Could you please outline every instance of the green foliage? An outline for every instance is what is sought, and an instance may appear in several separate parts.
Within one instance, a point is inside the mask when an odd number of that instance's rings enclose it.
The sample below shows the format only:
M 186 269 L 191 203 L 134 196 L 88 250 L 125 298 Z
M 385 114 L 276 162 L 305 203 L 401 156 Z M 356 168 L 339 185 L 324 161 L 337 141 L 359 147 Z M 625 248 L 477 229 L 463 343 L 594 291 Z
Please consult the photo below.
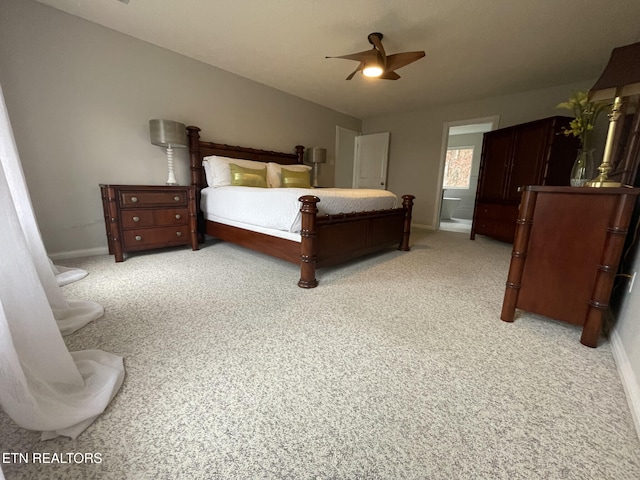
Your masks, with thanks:
M 563 128 L 563 133 L 568 136 L 573 136 L 579 138 L 582 149 L 587 149 L 590 145 L 590 134 L 594 127 L 597 119 L 601 112 L 608 109 L 610 105 L 609 103 L 591 102 L 588 99 L 588 92 L 584 91 L 575 91 L 567 102 L 562 102 L 555 107 L 572 111 L 575 118 L 570 123 L 569 128 Z

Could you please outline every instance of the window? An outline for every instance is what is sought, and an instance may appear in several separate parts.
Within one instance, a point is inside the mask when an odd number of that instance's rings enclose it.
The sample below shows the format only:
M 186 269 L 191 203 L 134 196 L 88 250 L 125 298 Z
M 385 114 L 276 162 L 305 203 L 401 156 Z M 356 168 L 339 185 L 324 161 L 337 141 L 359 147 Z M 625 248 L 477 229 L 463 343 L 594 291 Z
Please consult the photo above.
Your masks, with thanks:
M 474 148 L 472 147 L 458 147 L 454 148 L 449 148 L 446 155 L 443 188 L 448 189 L 468 189 L 470 185 L 470 179 Z

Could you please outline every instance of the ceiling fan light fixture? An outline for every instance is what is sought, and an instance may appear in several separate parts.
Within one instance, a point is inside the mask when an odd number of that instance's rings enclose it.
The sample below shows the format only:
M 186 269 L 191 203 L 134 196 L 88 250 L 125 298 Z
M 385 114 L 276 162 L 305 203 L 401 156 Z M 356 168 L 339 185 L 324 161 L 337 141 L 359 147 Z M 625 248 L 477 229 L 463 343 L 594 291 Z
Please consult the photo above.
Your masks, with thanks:
M 350 80 L 360 71 L 364 76 L 372 78 L 379 78 L 387 80 L 396 80 L 402 78 L 394 71 L 416 61 L 425 56 L 425 51 L 402 52 L 391 55 L 387 55 L 381 41 L 384 36 L 380 33 L 375 32 L 368 35 L 369 43 L 373 44 L 373 49 L 336 57 L 325 57 L 328 58 L 335 58 L 351 60 L 358 62 L 358 67 L 350 74 L 345 79 Z
M 371 77 L 379 77 L 383 74 L 383 70 L 380 66 L 376 64 L 371 64 L 373 65 L 366 65 L 362 72 L 364 76 Z

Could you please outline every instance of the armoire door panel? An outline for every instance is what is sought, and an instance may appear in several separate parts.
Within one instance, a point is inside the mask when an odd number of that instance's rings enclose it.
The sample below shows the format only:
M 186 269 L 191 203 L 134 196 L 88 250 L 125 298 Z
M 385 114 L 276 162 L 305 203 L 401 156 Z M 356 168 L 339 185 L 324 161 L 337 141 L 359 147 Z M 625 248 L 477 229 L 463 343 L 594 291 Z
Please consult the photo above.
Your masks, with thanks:
M 545 163 L 549 145 L 548 135 L 550 130 L 547 123 L 536 122 L 518 130 L 514 144 L 513 157 L 507 190 L 506 199 L 513 201 L 519 201 L 521 194 L 520 190 L 523 186 L 540 184 L 542 180 L 543 167 Z
M 504 129 L 495 132 L 492 136 L 485 136 L 483 147 L 483 156 L 481 162 L 481 166 L 480 181 L 478 187 L 478 196 L 484 200 L 499 200 L 504 198 L 505 190 L 505 183 L 507 176 L 509 163 L 512 155 L 514 130 L 510 129 Z

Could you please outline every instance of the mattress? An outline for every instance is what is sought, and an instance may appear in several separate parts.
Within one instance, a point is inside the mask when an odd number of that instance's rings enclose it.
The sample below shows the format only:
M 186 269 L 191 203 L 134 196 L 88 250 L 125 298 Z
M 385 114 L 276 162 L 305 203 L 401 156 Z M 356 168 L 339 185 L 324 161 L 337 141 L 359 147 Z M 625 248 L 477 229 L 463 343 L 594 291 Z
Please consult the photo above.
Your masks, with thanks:
M 207 187 L 201 191 L 201 208 L 207 220 L 223 223 L 265 233 L 276 232 L 276 236 L 299 240 L 299 233 L 301 228 L 300 197 L 306 195 L 316 195 L 320 200 L 317 205 L 320 215 L 359 212 L 357 211 L 385 210 L 399 207 L 397 195 L 385 190 L 328 188 L 316 189 L 292 188 L 262 188 L 235 186 Z

